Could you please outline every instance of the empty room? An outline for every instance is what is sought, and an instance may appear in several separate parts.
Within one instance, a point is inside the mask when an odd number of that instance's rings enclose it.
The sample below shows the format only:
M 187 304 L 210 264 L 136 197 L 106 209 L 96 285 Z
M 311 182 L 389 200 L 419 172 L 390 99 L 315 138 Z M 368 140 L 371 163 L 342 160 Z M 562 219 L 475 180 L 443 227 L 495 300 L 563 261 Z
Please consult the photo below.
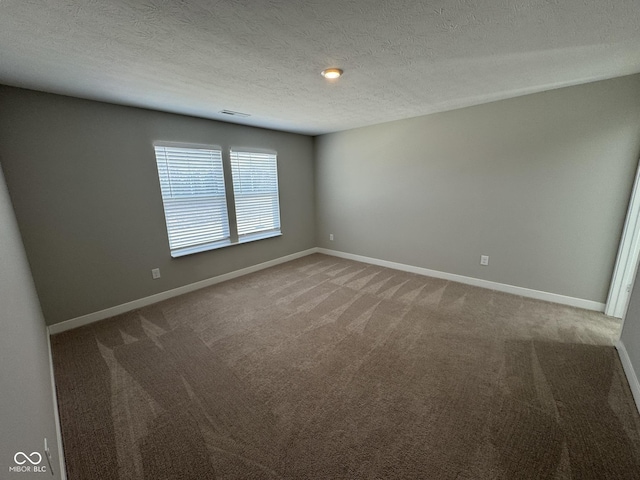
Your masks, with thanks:
M 231 479 L 640 479 L 640 282 L 636 282 L 640 252 L 640 11 L 636 0 L 319 1 L 143 0 L 0 0 L 0 479 L 94 480 Z

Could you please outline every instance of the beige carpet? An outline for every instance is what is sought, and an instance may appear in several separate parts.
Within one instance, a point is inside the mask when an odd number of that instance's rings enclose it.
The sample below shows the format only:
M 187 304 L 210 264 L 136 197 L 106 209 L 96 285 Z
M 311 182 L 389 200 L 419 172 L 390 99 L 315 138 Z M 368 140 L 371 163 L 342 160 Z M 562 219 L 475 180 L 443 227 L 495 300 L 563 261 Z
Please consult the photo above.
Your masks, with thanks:
M 433 479 L 640 479 L 640 421 L 613 344 L 621 325 L 616 320 L 594 313 L 321 255 L 314 255 L 53 337 L 53 357 L 69 479 Z

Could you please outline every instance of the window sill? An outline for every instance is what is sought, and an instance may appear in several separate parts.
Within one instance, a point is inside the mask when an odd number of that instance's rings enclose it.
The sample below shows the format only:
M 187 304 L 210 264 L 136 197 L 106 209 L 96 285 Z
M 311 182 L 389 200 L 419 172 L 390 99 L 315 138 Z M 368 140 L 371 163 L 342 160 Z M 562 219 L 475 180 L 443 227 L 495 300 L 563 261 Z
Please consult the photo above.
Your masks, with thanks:
M 264 239 L 276 237 L 282 235 L 282 231 L 278 230 L 277 231 L 261 232 L 244 236 L 238 239 L 238 241 L 233 242 L 229 239 L 227 239 L 207 244 L 183 248 L 171 251 L 171 257 L 177 258 L 211 250 L 215 250 L 226 247 L 248 243 Z

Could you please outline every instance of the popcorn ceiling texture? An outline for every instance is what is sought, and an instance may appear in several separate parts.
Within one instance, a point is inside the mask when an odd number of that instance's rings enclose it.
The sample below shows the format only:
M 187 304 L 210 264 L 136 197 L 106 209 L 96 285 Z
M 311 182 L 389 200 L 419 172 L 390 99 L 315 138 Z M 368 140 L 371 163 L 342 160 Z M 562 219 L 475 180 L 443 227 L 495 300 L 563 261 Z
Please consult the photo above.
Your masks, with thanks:
M 143 0 L 65 0 L 0 0 L 0 83 L 75 96 L 310 134 L 319 134 L 452 109 L 554 88 L 640 72 L 640 18 L 637 0 L 501 0 L 418 1 L 400 0 L 309 0 L 302 2 L 279 0 Z M 319 75 L 321 70 L 334 66 L 345 69 L 345 76 L 337 82 L 329 83 Z M 250 113 L 251 118 L 235 119 L 217 113 L 224 109 Z

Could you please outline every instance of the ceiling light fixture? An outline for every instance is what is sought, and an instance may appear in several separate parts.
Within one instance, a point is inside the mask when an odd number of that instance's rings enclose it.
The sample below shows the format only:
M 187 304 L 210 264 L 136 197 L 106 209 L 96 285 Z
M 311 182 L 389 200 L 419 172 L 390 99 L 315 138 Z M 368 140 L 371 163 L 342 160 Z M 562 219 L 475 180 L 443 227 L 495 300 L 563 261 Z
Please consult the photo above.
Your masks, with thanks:
M 343 73 L 343 70 L 336 68 L 328 68 L 330 69 L 326 69 L 321 72 L 322 76 L 328 79 L 336 79 L 340 77 Z

